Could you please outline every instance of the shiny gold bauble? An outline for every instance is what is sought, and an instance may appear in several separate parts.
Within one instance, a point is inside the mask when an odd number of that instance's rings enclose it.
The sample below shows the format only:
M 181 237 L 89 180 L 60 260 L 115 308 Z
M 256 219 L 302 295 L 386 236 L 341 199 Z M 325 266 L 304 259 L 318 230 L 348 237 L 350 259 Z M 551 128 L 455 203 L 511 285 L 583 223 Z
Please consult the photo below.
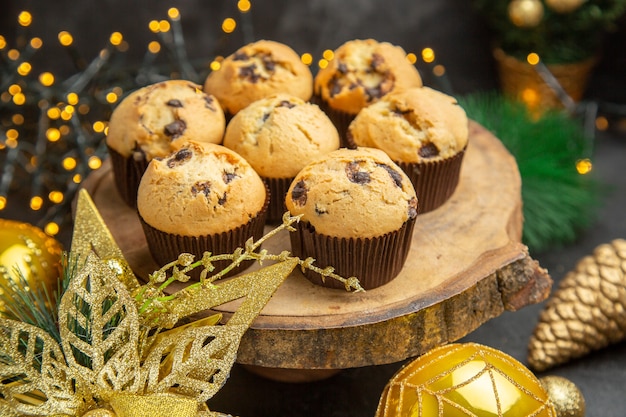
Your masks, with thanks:
M 61 258 L 63 250 L 61 244 L 55 239 L 47 235 L 40 229 L 27 223 L 4 219 L 0 219 L 0 279 L 4 285 L 9 280 L 19 282 L 19 274 L 17 270 L 25 277 L 29 287 L 34 287 L 43 283 L 51 297 L 56 290 L 61 271 Z M 4 310 L 4 306 L 0 303 L 0 311 Z
M 546 5 L 555 12 L 565 14 L 570 13 L 576 10 L 582 6 L 587 0 L 545 0 Z
M 571 381 L 565 378 L 557 376 L 547 376 L 539 379 L 542 385 L 548 394 L 556 412 L 557 417 L 584 417 L 586 408 L 584 397 L 576 385 Z
M 509 3 L 508 10 L 508 16 L 512 23 L 517 26 L 523 28 L 529 28 L 536 27 L 542 20 L 544 13 L 544 6 L 540 0 L 513 0 Z
M 498 350 L 475 343 L 446 345 L 432 350 L 407 364 L 394 375 L 383 391 L 375 417 L 411 417 L 426 416 L 465 417 L 471 415 L 479 417 L 557 417 L 547 393 L 533 373 L 512 357 Z

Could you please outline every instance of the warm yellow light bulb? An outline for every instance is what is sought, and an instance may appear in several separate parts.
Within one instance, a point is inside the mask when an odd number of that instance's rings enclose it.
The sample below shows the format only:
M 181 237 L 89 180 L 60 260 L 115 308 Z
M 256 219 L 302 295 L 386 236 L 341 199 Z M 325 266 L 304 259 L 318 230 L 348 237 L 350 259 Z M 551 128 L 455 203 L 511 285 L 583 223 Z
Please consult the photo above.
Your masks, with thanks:
M 153 20 L 149 22 L 148 26 L 150 31 L 151 31 L 154 33 L 158 33 L 160 29 L 159 22 L 155 20 Z
M 40 210 L 43 204 L 43 198 L 40 196 L 33 196 L 30 200 L 30 208 L 35 211 L 36 211 Z
M 105 98 L 107 102 L 112 104 L 118 101 L 118 95 L 113 92 L 108 92 L 110 93 L 107 93 Z
M 58 234 L 60 229 L 58 224 L 54 222 L 49 222 L 44 228 L 44 232 L 49 235 L 52 236 L 54 236 Z
M 64 110 L 62 110 L 60 114 L 61 119 L 65 121 L 67 121 L 71 120 L 72 116 L 72 113 L 70 113 Z
M 417 55 L 414 53 L 409 53 L 406 55 L 406 59 L 412 64 L 415 64 L 417 61 Z
M 13 124 L 18 125 L 18 126 L 23 124 L 24 122 L 24 116 L 21 114 L 14 114 L 11 119 Z
M 169 21 L 165 20 L 161 20 L 160 22 L 159 20 L 159 31 L 162 32 L 167 32 L 170 30 L 171 26 Z
M 329 61 L 333 59 L 334 57 L 334 51 L 329 49 L 327 49 L 323 51 L 322 56 L 325 60 Z
M 76 174 L 72 177 L 72 181 L 77 184 L 79 184 L 82 180 L 82 176 L 80 174 Z
M 21 93 L 22 89 L 20 85 L 16 84 L 13 84 L 8 87 L 7 91 L 13 96 L 19 93 Z
M 32 23 L 32 16 L 30 12 L 27 11 L 23 11 L 19 13 L 18 18 L 18 22 L 21 26 L 26 27 L 31 25 Z
M 583 175 L 587 174 L 592 171 L 593 167 L 593 165 L 590 159 L 586 158 L 584 159 L 578 160 L 576 163 L 576 169 L 579 174 Z
M 73 37 L 69 32 L 65 31 L 61 31 L 58 35 L 58 39 L 62 46 L 68 46 L 72 45 L 73 41 Z
M 6 138 L 9 140 L 17 140 L 19 136 L 19 132 L 15 129 L 8 129 L 5 133 Z
M 48 128 L 46 131 L 46 137 L 49 142 L 56 142 L 60 139 L 61 135 L 61 133 L 58 128 L 51 127 L 53 128 Z
M 216 71 L 220 69 L 221 67 L 221 63 L 218 61 L 215 60 L 210 63 L 210 68 L 212 71 Z
M 16 49 L 10 49 L 7 53 L 8 58 L 14 61 L 16 61 L 20 56 L 20 52 Z
M 169 18 L 173 20 L 178 20 L 180 17 L 180 13 L 178 9 L 174 7 L 171 8 L 167 10 L 169 11 L 167 13 Z
M 329 63 L 328 60 L 324 59 L 320 59 L 318 62 L 318 67 L 321 69 L 323 69 L 327 67 Z
M 150 53 L 155 54 L 159 52 L 161 48 L 161 46 L 159 42 L 157 41 L 151 41 L 148 45 L 148 49 Z
M 23 62 L 18 66 L 17 70 L 18 74 L 23 75 L 21 76 L 26 76 L 30 73 L 32 69 L 32 65 L 28 62 Z
M 311 65 L 313 61 L 313 56 L 309 53 L 303 53 L 301 56 L 301 61 L 306 65 Z
M 539 55 L 536 53 L 529 53 L 527 56 L 527 62 L 531 65 L 536 65 L 539 63 L 540 59 Z
M 54 190 L 56 191 L 51 191 L 48 195 L 48 197 L 51 202 L 57 204 L 61 204 L 59 203 L 63 202 L 64 196 L 62 192 L 60 191 L 58 191 Z
M 423 49 L 421 53 L 422 57 L 422 60 L 427 63 L 430 63 L 434 62 L 435 58 L 435 53 L 433 49 L 429 47 Z
M 222 23 L 222 28 L 223 32 L 227 33 L 231 33 L 235 30 L 236 26 L 236 21 L 232 18 L 226 18 Z
M 26 101 L 26 97 L 23 93 L 19 93 L 13 96 L 13 100 L 14 104 L 18 105 L 23 105 Z
M 97 121 L 93 123 L 92 127 L 94 131 L 95 132 L 103 132 L 105 127 L 105 123 L 101 121 Z
M 123 40 L 123 35 L 119 32 L 113 32 L 110 36 L 109 40 L 112 45 L 117 46 L 121 44 Z
M 15 139 L 7 138 L 5 142 L 5 145 L 10 148 L 13 149 L 17 147 L 18 145 L 18 141 Z
M 56 120 L 61 117 L 60 116 L 61 112 L 59 108 L 55 107 L 51 107 L 53 108 L 48 109 L 47 114 L 48 118 L 52 120 Z
M 601 131 L 605 131 L 607 130 L 609 126 L 609 122 L 607 118 L 603 116 L 600 116 L 596 118 L 595 123 L 596 129 L 597 129 Z
M 248 0 L 239 0 L 237 4 L 237 6 L 240 12 L 244 12 L 244 13 L 249 11 L 251 7 L 251 2 Z
M 74 169 L 77 165 L 77 162 L 75 158 L 71 157 L 67 157 L 62 161 L 62 165 L 65 170 L 70 171 Z
M 41 38 L 35 37 L 33 38 L 32 38 L 30 42 L 30 46 L 34 49 L 38 49 L 42 47 L 43 46 L 43 42 Z
M 0 210 L 4 210 L 6 207 L 7 200 L 5 196 L 0 196 Z
M 102 165 L 102 161 L 99 157 L 94 155 L 95 156 L 91 156 L 88 160 L 88 166 L 93 170 L 95 170 L 101 167 Z
M 2 37 L 0 34 L 0 50 L 4 49 L 6 46 L 7 45 L 6 40 L 3 35 Z
M 76 106 L 74 105 L 78 104 L 79 98 L 78 94 L 73 92 L 71 92 L 66 95 L 67 103 L 73 106 Z
M 44 72 L 39 75 L 39 82 L 44 86 L 48 87 L 54 84 L 55 78 L 53 74 L 49 72 Z

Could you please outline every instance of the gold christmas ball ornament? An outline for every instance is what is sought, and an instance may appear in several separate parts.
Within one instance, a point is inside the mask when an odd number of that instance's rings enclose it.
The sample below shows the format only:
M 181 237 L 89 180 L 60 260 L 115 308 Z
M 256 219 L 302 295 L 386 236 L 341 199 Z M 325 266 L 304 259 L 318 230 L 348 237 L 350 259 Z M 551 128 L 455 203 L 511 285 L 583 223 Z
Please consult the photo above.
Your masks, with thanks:
M 556 417 L 584 417 L 586 409 L 584 397 L 578 387 L 571 381 L 566 378 L 558 376 L 548 376 L 540 378 L 540 382 L 548 394 L 556 413 Z
M 609 243 L 600 245 L 594 249 L 593 253 L 581 259 L 573 270 L 565 275 L 540 314 L 538 323 L 530 339 L 528 349 L 528 362 L 531 369 L 542 371 L 580 357 L 597 350 L 626 339 L 626 239 L 616 239 Z
M 51 297 L 57 287 L 57 283 L 61 273 L 61 266 L 62 246 L 57 240 L 47 235 L 40 229 L 27 223 L 3 219 L 0 219 L 0 281 L 4 284 L 8 281 L 19 282 L 20 272 L 30 287 L 43 283 Z M 4 310 L 1 300 L 0 302 L 0 311 Z M 0 292 L 7 287 L 6 285 L 2 285 Z
M 542 20 L 544 13 L 544 6 L 540 0 L 513 0 L 509 3 L 508 10 L 508 15 L 511 22 L 516 26 L 523 28 L 529 28 L 536 27 Z
M 403 366 L 392 378 L 385 387 L 377 408 L 376 417 L 418 417 L 435 416 L 458 417 L 468 416 L 485 417 L 556 417 L 555 411 L 545 390 L 534 374 L 518 361 L 501 351 L 475 343 L 446 345 L 432 350 Z
M 552 10 L 558 13 L 565 14 L 570 13 L 580 8 L 587 0 L 545 0 L 546 5 Z

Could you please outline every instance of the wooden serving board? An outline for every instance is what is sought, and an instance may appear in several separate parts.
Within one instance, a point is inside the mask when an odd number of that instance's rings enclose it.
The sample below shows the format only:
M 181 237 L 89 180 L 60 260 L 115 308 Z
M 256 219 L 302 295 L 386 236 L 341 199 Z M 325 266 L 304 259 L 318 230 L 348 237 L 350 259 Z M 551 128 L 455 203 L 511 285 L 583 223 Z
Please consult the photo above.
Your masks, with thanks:
M 415 226 L 410 254 L 400 275 L 384 286 L 362 293 L 353 293 L 312 285 L 297 269 L 281 286 L 241 341 L 237 362 L 265 369 L 294 370 L 333 370 L 397 362 L 419 355 L 436 346 L 457 340 L 506 310 L 512 311 L 543 300 L 548 296 L 552 283 L 549 274 L 531 258 L 521 241 L 522 223 L 521 181 L 515 160 L 498 139 L 477 123 L 470 122 L 470 142 L 462 166 L 460 182 L 452 198 L 437 210 L 419 216 Z M 110 166 L 106 161 L 102 168 L 92 173 L 83 183 L 132 268 L 141 279 L 160 267 L 150 257 L 145 238 L 135 210 L 125 205 L 116 191 Z M 273 254 L 290 249 L 288 235 L 285 231 L 262 246 Z M 218 307 L 226 318 L 242 301 L 238 300 Z

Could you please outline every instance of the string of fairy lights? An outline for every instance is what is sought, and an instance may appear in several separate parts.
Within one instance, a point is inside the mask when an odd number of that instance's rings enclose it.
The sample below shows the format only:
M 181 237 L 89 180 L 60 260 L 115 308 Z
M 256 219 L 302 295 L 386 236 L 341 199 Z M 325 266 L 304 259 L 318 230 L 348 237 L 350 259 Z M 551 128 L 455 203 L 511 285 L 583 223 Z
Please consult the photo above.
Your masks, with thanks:
M 49 71 L 37 72 L 31 63 L 32 57 L 44 46 L 44 40 L 37 37 L 21 40 L 22 48 L 12 48 L 4 36 L 0 37 L 0 217 L 9 203 L 12 195 L 17 189 L 30 193 L 28 210 L 41 213 L 38 224 L 47 234 L 54 236 L 64 227 L 71 223 L 70 206 L 81 183 L 91 172 L 100 168 L 106 155 L 104 140 L 107 133 L 108 119 L 115 105 L 128 93 L 140 87 L 169 78 L 182 78 L 201 83 L 208 72 L 219 69 L 223 56 L 209 58 L 200 68 L 192 64 L 187 57 L 179 9 L 172 7 L 167 12 L 167 19 L 150 21 L 147 29 L 157 37 L 148 43 L 142 62 L 133 72 L 118 70 L 115 58 L 126 53 L 130 46 L 121 32 L 112 32 L 107 43 L 89 63 L 77 53 L 72 33 L 60 30 L 56 39 L 71 58 L 78 72 L 66 79 L 60 79 Z M 409 51 L 406 58 L 413 64 L 425 65 L 424 70 L 433 75 L 443 91 L 451 92 L 444 65 L 436 63 L 435 51 L 427 46 L 418 54 Z M 222 35 L 226 36 L 240 29 L 248 42 L 254 37 L 249 12 L 253 8 L 249 0 L 239 0 L 237 4 L 239 16 L 223 19 L 221 26 Z M 301 55 L 302 62 L 310 66 L 325 67 L 333 57 L 333 51 L 327 48 L 317 60 L 309 51 Z M 20 27 L 27 28 L 33 25 L 33 15 L 28 11 L 21 11 L 16 18 Z M 155 65 L 157 59 L 166 56 L 166 65 Z M 591 161 L 578 172 L 588 172 L 591 168 Z

